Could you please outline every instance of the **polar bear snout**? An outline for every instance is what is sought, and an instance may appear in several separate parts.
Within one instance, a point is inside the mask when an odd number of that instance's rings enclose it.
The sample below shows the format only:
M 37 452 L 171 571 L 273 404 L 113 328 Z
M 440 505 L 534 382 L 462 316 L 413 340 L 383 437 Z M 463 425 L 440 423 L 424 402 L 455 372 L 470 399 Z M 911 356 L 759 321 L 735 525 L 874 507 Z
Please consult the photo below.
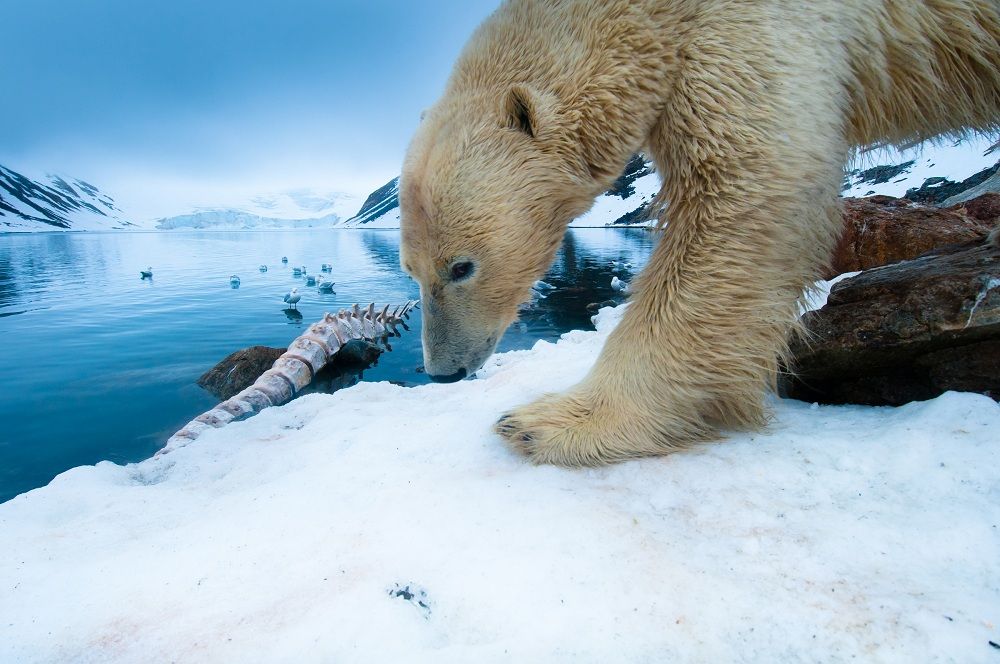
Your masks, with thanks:
M 458 381 L 474 373 L 480 368 L 494 351 L 500 334 L 492 329 L 480 330 L 472 326 L 449 321 L 447 317 L 424 316 L 422 336 L 425 372 L 433 381 L 445 383 Z

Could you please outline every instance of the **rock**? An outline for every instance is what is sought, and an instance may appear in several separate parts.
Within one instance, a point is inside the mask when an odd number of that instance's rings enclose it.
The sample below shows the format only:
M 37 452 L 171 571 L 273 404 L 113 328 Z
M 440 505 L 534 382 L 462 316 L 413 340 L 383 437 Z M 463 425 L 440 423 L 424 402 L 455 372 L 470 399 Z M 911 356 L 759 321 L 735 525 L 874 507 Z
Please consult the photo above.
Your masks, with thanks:
M 973 189 L 979 187 L 995 176 L 1000 168 L 1000 160 L 997 163 L 967 178 L 961 182 L 954 182 L 945 178 L 929 178 L 922 183 L 921 187 L 908 189 L 904 195 L 906 199 L 923 204 L 948 206 L 977 195 L 969 191 Z M 995 145 L 990 151 L 997 149 Z M 989 190 L 989 184 L 984 188 Z M 961 198 L 967 194 L 966 199 Z
M 597 313 L 601 308 L 617 306 L 618 302 L 611 300 L 607 300 L 599 302 L 593 302 L 586 305 L 586 311 L 593 313 Z
M 335 368 L 342 367 L 349 368 L 368 367 L 378 360 L 382 352 L 381 348 L 375 344 L 364 340 L 357 339 L 349 341 L 338 351 L 330 365 Z
M 995 226 L 1000 224 L 1000 193 L 991 193 L 983 194 L 971 199 L 958 203 L 951 207 L 952 210 L 962 213 L 971 218 L 984 222 L 988 225 Z
M 198 384 L 223 401 L 228 399 L 249 386 L 281 356 L 288 349 L 263 346 L 254 346 L 234 352 L 225 358 L 198 379 Z
M 228 399 L 249 386 L 275 362 L 288 349 L 262 346 L 253 346 L 232 353 L 199 378 L 198 384 L 223 401 Z M 331 362 L 314 379 L 323 391 L 329 392 L 356 383 L 361 370 L 370 366 L 381 356 L 382 348 L 365 340 L 349 340 L 336 354 Z
M 791 342 L 793 376 L 784 375 L 779 381 L 779 390 L 783 395 L 808 401 L 878 405 L 894 405 L 931 398 L 947 390 L 974 391 L 1000 399 L 1000 228 L 989 235 L 961 246 L 942 249 L 925 256 L 866 271 L 833 286 L 827 305 L 802 317 L 808 340 L 797 338 Z
M 991 176 L 979 184 L 973 187 L 952 196 L 944 200 L 941 205 L 945 207 L 953 206 L 984 195 L 985 194 L 997 194 L 1000 190 L 1000 171 L 994 171 Z
M 987 219 L 991 206 L 1000 204 L 993 201 L 993 194 L 989 194 L 990 199 L 984 202 L 979 199 L 948 209 L 913 205 L 910 201 L 886 196 L 875 196 L 863 199 L 848 198 L 844 200 L 844 233 L 834 252 L 829 269 L 823 276 L 828 279 L 846 272 L 859 271 L 917 257 L 937 247 L 968 242 L 986 235 L 994 224 L 995 219 Z

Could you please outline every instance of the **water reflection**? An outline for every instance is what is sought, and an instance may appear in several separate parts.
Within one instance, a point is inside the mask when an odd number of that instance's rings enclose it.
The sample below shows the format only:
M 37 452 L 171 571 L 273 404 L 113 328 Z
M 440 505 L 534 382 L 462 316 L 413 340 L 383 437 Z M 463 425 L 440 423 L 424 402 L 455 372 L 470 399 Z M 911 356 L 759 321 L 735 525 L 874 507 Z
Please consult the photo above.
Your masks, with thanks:
M 399 233 L 357 230 L 336 232 L 312 230 L 283 232 L 203 232 L 0 235 L 0 375 L 7 377 L 0 384 L 0 501 L 49 481 L 55 474 L 75 465 L 110 459 L 120 462 L 140 460 L 152 454 L 173 431 L 214 404 L 214 399 L 194 383 L 201 374 L 231 352 L 256 344 L 284 347 L 326 312 L 369 302 L 397 304 L 420 297 L 417 284 L 399 269 Z M 632 272 L 613 269 L 612 260 L 642 266 L 653 244 L 653 233 L 630 229 L 583 229 L 569 232 L 545 280 L 557 288 L 524 308 L 520 321 L 503 336 L 499 349 L 528 348 L 539 339 L 552 339 L 573 328 L 592 328 L 587 304 L 623 298 L 609 286 L 613 275 L 629 280 Z M 318 382 L 317 389 L 331 390 L 357 380 L 384 380 L 410 385 L 429 382 L 422 371 L 419 309 L 375 366 Z M 338 290 L 324 291 L 292 273 L 292 264 L 319 275 L 322 263 L 331 263 L 329 277 Z M 283 296 L 297 286 L 303 299 L 293 309 L 283 302 Z M 138 271 L 155 265 L 155 279 L 136 279 Z M 240 287 L 233 289 L 228 276 L 241 274 Z

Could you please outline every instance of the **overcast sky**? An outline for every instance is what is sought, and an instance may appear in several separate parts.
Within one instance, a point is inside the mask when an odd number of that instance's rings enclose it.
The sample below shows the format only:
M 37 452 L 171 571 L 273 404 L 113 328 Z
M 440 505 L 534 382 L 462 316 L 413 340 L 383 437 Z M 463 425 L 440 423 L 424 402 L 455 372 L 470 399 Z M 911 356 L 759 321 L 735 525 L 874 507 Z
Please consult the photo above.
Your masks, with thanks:
M 140 218 L 184 213 L 196 205 L 226 205 L 255 194 L 305 186 L 364 195 L 397 174 L 404 150 L 421 112 L 438 97 L 455 58 L 474 27 L 499 4 L 498 0 L 407 1 L 269 0 L 12 0 L 4 3 L 0 61 L 0 163 L 32 174 L 56 172 L 92 181 Z

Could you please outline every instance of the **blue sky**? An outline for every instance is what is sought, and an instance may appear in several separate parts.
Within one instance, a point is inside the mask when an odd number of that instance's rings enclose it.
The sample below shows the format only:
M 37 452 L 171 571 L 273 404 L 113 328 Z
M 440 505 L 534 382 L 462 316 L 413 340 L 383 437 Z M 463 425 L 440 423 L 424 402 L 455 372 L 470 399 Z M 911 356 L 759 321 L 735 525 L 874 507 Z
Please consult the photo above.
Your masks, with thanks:
M 224 205 L 256 193 L 300 187 L 365 194 L 395 175 L 420 112 L 439 96 L 453 61 L 474 27 L 494 9 L 499 0 L 427 1 L 413 2 L 313 0 L 91 0 L 11 0 L 5 3 L 0 75 L 0 163 L 35 174 L 53 171 L 94 181 L 140 218 L 181 213 L 196 205 Z

